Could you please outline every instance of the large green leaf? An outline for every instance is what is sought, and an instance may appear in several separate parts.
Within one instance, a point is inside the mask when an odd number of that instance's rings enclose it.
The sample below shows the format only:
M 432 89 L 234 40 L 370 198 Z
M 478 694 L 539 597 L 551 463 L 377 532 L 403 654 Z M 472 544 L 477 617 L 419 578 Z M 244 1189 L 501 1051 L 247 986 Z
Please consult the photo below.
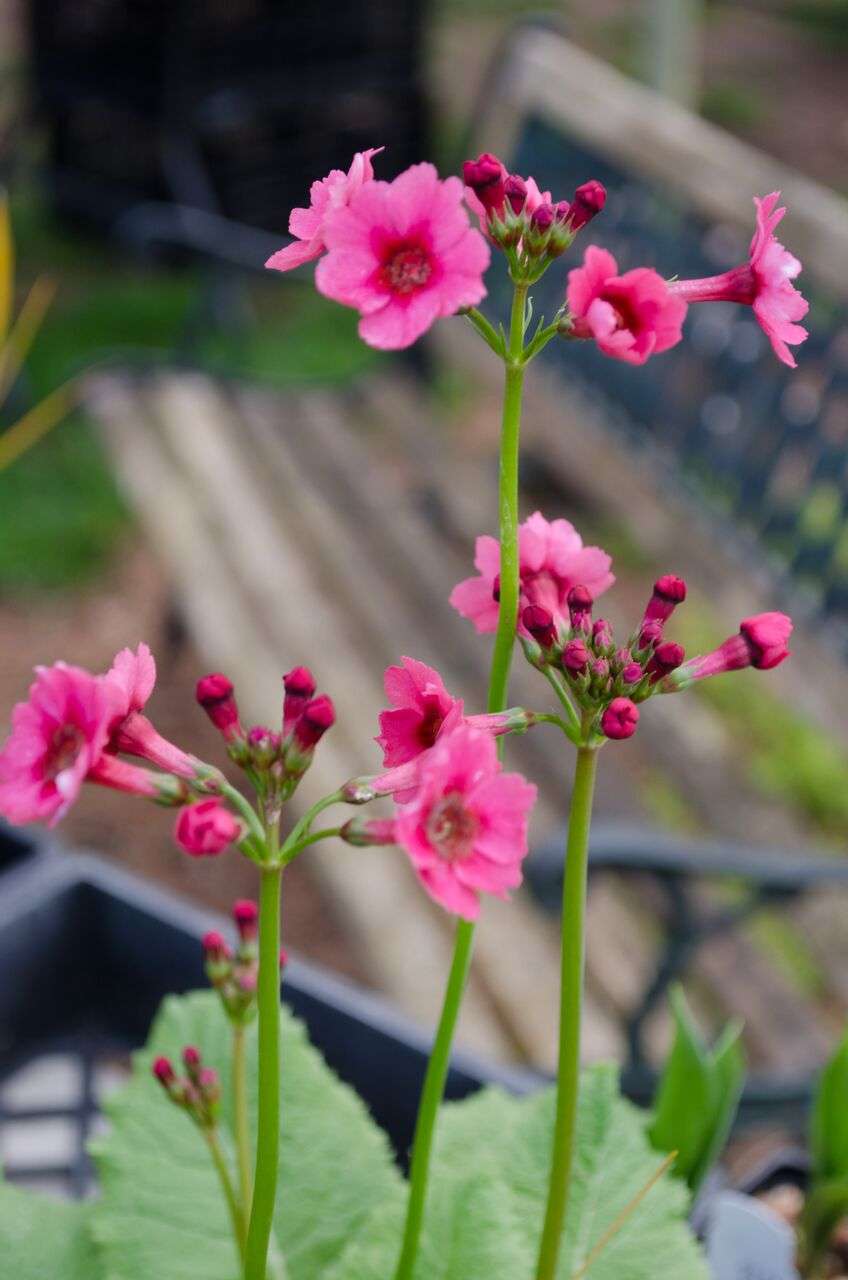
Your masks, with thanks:
M 21 1191 L 6 1185 L 0 1185 L 0 1280 L 99 1280 L 102 1274 L 87 1228 L 88 1206 L 64 1203 Z
M 113 1131 L 95 1147 L 103 1194 L 93 1213 L 93 1230 L 104 1256 L 107 1280 L 236 1280 L 238 1265 L 223 1198 L 201 1137 L 187 1117 L 171 1107 L 150 1074 L 151 1059 L 161 1053 L 176 1059 L 186 1044 L 198 1045 L 206 1062 L 220 1069 L 224 1093 L 222 1121 L 226 1137 L 232 1121 L 230 1102 L 230 1030 L 213 992 L 166 999 L 145 1050 L 136 1057 L 132 1082 L 108 1106 Z M 368 1230 L 373 1213 L 403 1202 L 403 1183 L 393 1164 L 388 1143 L 355 1094 L 335 1077 L 307 1041 L 302 1026 L 284 1010 L 282 1014 L 282 1132 L 280 1152 L 280 1182 L 274 1230 L 285 1262 L 287 1280 L 317 1280 L 349 1244 Z M 248 1041 L 249 1079 L 255 1080 L 255 1028 Z
M 519 1100 L 496 1090 L 487 1090 L 466 1101 L 445 1107 L 441 1120 L 416 1280 L 516 1280 L 533 1275 L 545 1200 L 554 1109 L 552 1090 Z M 558 1277 L 568 1280 L 657 1170 L 659 1159 L 645 1138 L 643 1116 L 619 1096 L 615 1069 L 598 1066 L 585 1074 L 581 1083 L 574 1175 Z M 658 1273 L 679 1280 L 707 1280 L 706 1264 L 684 1221 L 689 1199 L 683 1184 L 665 1176 L 649 1193 L 590 1266 L 586 1280 L 656 1280 Z M 387 1280 L 397 1255 L 399 1224 L 397 1210 L 390 1207 L 367 1240 L 356 1241 L 324 1280 Z

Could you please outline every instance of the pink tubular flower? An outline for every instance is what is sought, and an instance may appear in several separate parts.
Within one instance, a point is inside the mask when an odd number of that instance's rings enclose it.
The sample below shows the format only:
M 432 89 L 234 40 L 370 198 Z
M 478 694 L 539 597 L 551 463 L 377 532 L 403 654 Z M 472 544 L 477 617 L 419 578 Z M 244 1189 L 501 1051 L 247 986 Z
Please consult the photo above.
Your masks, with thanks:
M 302 714 L 307 705 L 316 692 L 316 683 L 311 671 L 302 665 L 293 669 L 283 676 L 284 689 L 283 736 L 287 737 Z
M 774 231 L 786 213 L 785 207 L 774 209 L 780 194 L 776 191 L 762 198 L 753 197 L 757 212 L 755 232 L 751 243 L 748 262 L 719 275 L 695 280 L 671 281 L 668 287 L 675 296 L 688 302 L 731 301 L 751 305 L 755 316 L 779 359 L 789 367 L 796 368 L 796 362 L 787 344 L 799 344 L 808 337 L 807 330 L 796 323 L 806 315 L 810 305 L 791 282 L 801 271 L 803 265 L 775 238 Z
M 316 284 L 321 293 L 361 312 L 359 334 L 366 343 L 380 349 L 400 349 L 409 346 L 438 319 L 480 302 L 486 293 L 483 276 L 491 255 L 484 237 L 471 227 L 463 202 L 463 185 L 455 176 L 441 181 L 433 165 L 421 164 L 411 167 L 390 183 L 375 181 L 363 185 L 346 206 L 332 209 L 326 218 L 325 237 L 329 252 L 316 267 Z
M 650 356 L 659 354 L 680 342 L 682 325 L 687 309 L 686 301 L 671 294 L 668 284 L 651 268 L 636 268 L 619 276 L 616 259 L 607 251 L 593 245 L 587 248 L 582 266 L 569 271 L 567 299 L 573 320 L 572 337 L 593 338 L 606 355 L 637 365 L 644 364 Z
M 503 774 L 492 737 L 464 724 L 440 738 L 421 762 L 418 791 L 412 803 L 399 810 L 395 821 L 396 840 L 405 848 L 427 893 L 449 911 L 471 921 L 479 914 L 479 892 L 488 892 L 502 898 L 521 883 L 521 862 L 526 854 L 528 815 L 536 797 L 536 789 L 517 774 Z
M 347 174 L 340 170 L 333 170 L 324 178 L 313 183 L 310 192 L 310 208 L 296 208 L 291 211 L 289 222 L 289 233 L 296 238 L 293 243 L 279 250 L 268 259 L 264 266 L 275 270 L 287 271 L 319 257 L 327 250 L 324 240 L 324 224 L 331 209 L 345 206 L 356 192 L 366 183 L 373 180 L 372 157 L 380 152 L 382 147 L 356 153 Z
M 181 808 L 175 825 L 174 839 L 185 852 L 194 857 L 219 855 L 229 844 L 241 838 L 242 828 L 235 816 L 216 799 L 210 798 Z
M 695 657 L 672 673 L 668 682 L 668 689 L 683 688 L 693 681 L 749 667 L 765 670 L 774 668 L 791 655 L 787 644 L 793 628 L 792 620 L 785 614 L 778 612 L 767 612 L 741 621 L 739 633 L 724 641 L 719 647 L 708 654 Z
M 199 679 L 196 686 L 196 700 L 206 713 L 214 726 L 222 735 L 228 744 L 244 739 L 244 730 L 240 722 L 239 712 L 232 682 L 223 673 L 211 673 Z
M 601 728 L 604 735 L 608 738 L 614 740 L 624 740 L 630 737 L 636 732 L 640 714 L 638 708 L 628 697 L 618 697 L 613 699 L 603 713 L 601 720 Z
M 84 780 L 101 759 L 108 740 L 109 727 L 116 709 L 114 688 L 85 670 L 60 662 L 50 667 L 36 667 L 36 680 L 29 689 L 29 701 L 17 704 L 12 714 L 12 732 L 0 755 L 0 814 L 15 824 L 43 821 L 52 827 L 62 818 L 77 798 Z
M 549 522 L 536 511 L 519 528 L 520 618 L 527 605 L 537 605 L 547 610 L 556 624 L 569 624 L 568 594 L 572 587 L 582 584 L 594 599 L 612 585 L 614 577 L 610 571 L 611 558 L 599 547 L 583 545 L 581 537 L 567 519 L 559 519 Z M 461 615 L 472 621 L 480 635 L 496 631 L 498 615 L 497 591 L 500 571 L 500 545 L 495 538 L 484 534 L 476 540 L 475 566 L 480 574 L 458 584 L 451 593 L 450 602 Z
M 641 626 L 644 627 L 646 623 L 655 622 L 659 623 L 662 628 L 677 606 L 685 601 L 687 592 L 685 581 L 681 578 L 668 574 L 661 577 L 655 582 L 651 597 L 646 607 Z
M 148 646 L 141 642 L 134 652 L 127 648 L 117 653 L 110 670 L 104 678 L 114 691 L 115 712 L 110 727 L 109 749 L 140 757 L 177 776 L 191 779 L 195 778 L 203 762 L 186 753 L 160 735 L 149 720 L 141 713 L 154 688 L 156 677 L 155 661 Z

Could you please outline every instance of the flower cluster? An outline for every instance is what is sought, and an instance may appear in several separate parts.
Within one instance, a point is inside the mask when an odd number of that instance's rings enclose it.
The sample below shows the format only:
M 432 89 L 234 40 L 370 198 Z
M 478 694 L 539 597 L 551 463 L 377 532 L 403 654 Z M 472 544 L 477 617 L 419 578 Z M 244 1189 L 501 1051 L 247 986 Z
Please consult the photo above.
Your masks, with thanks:
M 624 644 L 617 644 L 609 621 L 592 617 L 594 600 L 613 583 L 609 556 L 598 547 L 584 547 L 579 535 L 566 520 L 549 522 L 538 511 L 519 528 L 520 603 L 515 629 L 529 663 L 544 673 L 569 705 L 577 704 L 581 738 L 623 740 L 635 734 L 639 721 L 639 705 L 655 694 L 679 691 L 699 679 L 748 666 L 768 670 L 787 658 L 792 622 L 784 613 L 766 613 L 742 621 L 738 634 L 725 641 L 716 651 L 685 661 L 683 646 L 665 637 L 664 628 L 674 611 L 686 598 L 686 582 L 670 573 L 657 579 L 640 623 Z M 482 633 L 496 629 L 501 547 L 495 539 L 484 535 L 477 539 L 475 563 L 480 575 L 460 582 L 451 595 L 451 604 Z M 586 581 L 579 581 L 580 570 L 589 570 Z
M 216 1126 L 220 1109 L 221 1087 L 218 1072 L 213 1068 L 204 1066 L 200 1050 L 191 1044 L 183 1050 L 182 1059 L 186 1074 L 178 1076 L 173 1064 L 169 1058 L 162 1056 L 155 1058 L 151 1068 L 154 1078 L 160 1083 L 170 1100 L 180 1109 L 186 1112 L 201 1130 L 212 1130 Z
M 295 242 L 273 254 L 265 265 L 282 272 L 318 258 L 316 285 L 326 296 L 361 312 L 360 335 L 370 346 L 393 350 L 409 346 L 440 318 L 473 308 L 487 295 L 484 279 L 492 244 L 505 253 L 513 282 L 532 285 L 571 246 L 577 233 L 604 209 L 607 191 L 594 178 L 580 185 L 569 199 L 555 200 L 531 178 L 511 173 L 498 157 L 488 152 L 463 164 L 463 178 L 440 179 L 432 164 L 416 164 L 390 182 L 375 179 L 371 159 L 381 148 L 356 153 L 347 173 L 337 169 L 312 185 L 310 207 L 293 209 L 288 226 Z M 803 342 L 808 332 L 799 324 L 809 305 L 792 283 L 802 264 L 776 239 L 775 230 L 785 213 L 776 191 L 756 200 L 756 225 L 747 263 L 706 279 L 666 281 L 653 267 L 640 266 L 621 274 L 613 254 L 594 245 L 587 247 L 582 264 L 570 270 L 565 295 L 551 331 L 570 339 L 591 339 L 606 356 L 639 365 L 679 343 L 689 303 L 723 300 L 750 305 L 780 361 L 794 368 L 795 362 L 788 345 Z M 480 232 L 470 225 L 469 212 L 479 219 Z
M 234 951 L 218 930 L 209 931 L 203 936 L 202 943 L 205 971 L 210 984 L 217 992 L 228 1019 L 236 1026 L 242 1026 L 254 1019 L 256 1012 L 256 996 L 259 962 L 257 941 L 258 921 L 258 906 L 253 900 L 241 899 L 234 903 L 232 913 L 238 935 L 238 941 Z M 285 951 L 280 951 L 280 969 L 285 966 L 287 959 Z

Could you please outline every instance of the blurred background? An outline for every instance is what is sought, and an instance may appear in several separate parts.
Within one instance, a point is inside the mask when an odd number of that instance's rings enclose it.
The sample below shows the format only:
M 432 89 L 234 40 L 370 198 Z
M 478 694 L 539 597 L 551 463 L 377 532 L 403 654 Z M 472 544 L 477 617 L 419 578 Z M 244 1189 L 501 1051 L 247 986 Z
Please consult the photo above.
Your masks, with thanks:
M 781 238 L 804 258 L 811 334 L 793 375 L 777 363 L 750 315 L 718 305 L 693 319 L 674 353 L 635 371 L 587 351 L 556 348 L 529 376 L 522 509 L 568 518 L 613 554 L 619 583 L 605 611 L 624 628 L 637 618 L 658 572 L 683 573 L 691 590 L 672 632 L 692 654 L 724 638 L 747 613 L 783 607 L 799 620 L 795 658 L 769 678 L 750 671 L 646 708 L 637 738 L 603 753 L 591 894 L 586 1057 L 617 1056 L 641 1097 L 667 1037 L 665 985 L 679 975 L 705 1028 L 740 1014 L 756 1082 L 750 1105 L 767 1115 L 795 1104 L 842 1028 L 848 1006 L 848 629 L 846 446 L 848 439 L 848 4 L 843 0 L 556 0 L 367 0 L 313 9 L 279 0 L 0 0 L 0 144 L 15 247 L 14 314 L 25 313 L 0 364 L 0 713 L 5 724 L 36 663 L 62 658 L 101 671 L 120 647 L 148 640 L 160 667 L 151 715 L 166 737 L 220 765 L 221 745 L 192 698 L 198 675 L 219 668 L 233 677 L 248 720 L 276 720 L 282 671 L 308 662 L 341 714 L 302 790 L 306 801 L 379 764 L 374 744 L 382 668 L 405 652 L 440 667 L 451 690 L 482 708 L 488 650 L 446 604 L 451 585 L 468 574 L 475 534 L 494 530 L 499 368 L 455 319 L 403 357 L 379 355 L 358 342 L 355 315 L 317 296 L 310 266 L 286 277 L 261 271 L 313 181 L 366 147 L 383 145 L 379 177 L 432 157 L 444 175 L 484 148 L 564 199 L 587 177 L 602 178 L 611 197 L 591 236 L 614 249 L 622 266 L 650 263 L 668 275 L 707 275 L 744 258 L 754 216 L 749 198 L 781 186 L 790 209 Z M 287 871 L 284 934 L 292 949 L 385 994 L 421 1025 L 434 1022 L 451 944 L 450 923 L 423 897 L 398 852 L 321 845 Z M 555 1058 L 556 914 L 568 772 L 538 731 L 510 754 L 542 787 L 527 885 L 511 906 L 487 905 L 461 1042 L 489 1059 L 551 1069 Z M 255 890 L 252 868 L 232 855 L 197 865 L 171 843 L 172 816 L 89 787 L 60 835 L 213 910 Z M 546 686 L 517 663 L 514 701 L 543 706 Z M 568 260 L 550 269 L 536 307 L 556 308 Z M 491 311 L 505 301 L 493 267 Z

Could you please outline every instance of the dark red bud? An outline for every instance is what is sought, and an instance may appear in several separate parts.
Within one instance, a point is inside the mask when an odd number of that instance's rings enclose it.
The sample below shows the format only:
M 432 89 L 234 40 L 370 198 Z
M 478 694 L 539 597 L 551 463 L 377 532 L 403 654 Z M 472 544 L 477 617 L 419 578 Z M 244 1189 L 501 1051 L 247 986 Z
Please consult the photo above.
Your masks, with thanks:
M 569 610 L 571 625 L 575 629 L 588 631 L 593 599 L 591 592 L 583 585 L 578 584 L 571 588 L 567 596 L 567 602 Z
M 499 158 L 490 153 L 482 153 L 476 161 L 465 161 L 463 165 L 463 177 L 465 184 L 473 190 L 485 208 L 487 215 L 493 212 L 499 213 L 504 209 L 506 170 Z
M 558 222 L 565 222 L 568 218 L 571 208 L 570 202 L 563 200 L 558 202 L 554 206 L 554 211 L 555 217 Z
M 314 747 L 323 735 L 335 723 L 335 710 L 331 699 L 326 695 L 321 695 L 308 703 L 294 729 L 294 736 L 301 750 L 308 750 Z
M 527 187 L 524 179 L 517 175 L 511 175 L 505 180 L 504 189 L 506 198 L 514 214 L 518 214 L 524 209 L 527 193 Z
M 535 209 L 531 215 L 531 225 L 534 230 L 540 233 L 546 233 L 554 222 L 555 216 L 553 206 L 547 202 L 543 202 Z
M 156 1058 L 152 1065 L 152 1073 L 157 1080 L 166 1088 L 172 1084 L 176 1078 L 174 1068 L 170 1060 L 167 1057 L 161 1056 Z
M 232 683 L 226 676 L 220 673 L 215 673 L 202 677 L 198 682 L 196 688 L 196 699 L 217 729 L 228 739 L 241 732 L 239 721 L 239 714 Z
M 229 958 L 230 954 L 230 948 L 222 935 L 217 931 L 210 931 L 203 935 L 202 944 L 203 951 L 208 959 L 213 960 L 223 960 Z
M 579 674 L 585 671 L 590 659 L 590 654 L 584 642 L 580 639 L 572 639 L 565 646 L 562 657 L 563 667 L 572 675 Z
M 189 1072 L 195 1072 L 200 1069 L 201 1059 L 201 1055 L 199 1050 L 196 1046 L 191 1045 L 184 1047 L 182 1055 L 184 1065 Z
M 527 631 L 543 649 L 549 649 L 555 645 L 557 636 L 553 618 L 549 611 L 540 606 L 528 605 L 522 613 L 522 623 Z
M 243 899 L 235 901 L 232 911 L 233 918 L 242 940 L 248 941 L 256 937 L 258 917 L 258 908 L 256 903 L 251 900 Z
M 672 641 L 665 641 L 656 646 L 647 668 L 652 677 L 652 683 L 669 674 L 683 663 L 685 656 L 685 651 L 681 645 Z
M 316 683 L 312 672 L 304 666 L 300 666 L 287 673 L 283 678 L 285 692 L 283 718 L 283 734 L 286 738 L 309 701 L 313 698 L 316 688 Z
M 661 641 L 663 633 L 663 624 L 658 620 L 654 619 L 650 619 L 643 623 L 641 628 L 638 641 L 638 648 L 645 649 Z
M 623 740 L 629 738 L 635 733 L 639 719 L 639 711 L 637 707 L 629 698 L 619 697 L 612 700 L 604 712 L 601 721 L 601 729 L 606 737 L 613 740 Z
M 605 187 L 598 180 L 590 180 L 577 188 L 571 203 L 569 219 L 572 230 L 576 231 L 588 223 L 604 208 L 607 193 Z

